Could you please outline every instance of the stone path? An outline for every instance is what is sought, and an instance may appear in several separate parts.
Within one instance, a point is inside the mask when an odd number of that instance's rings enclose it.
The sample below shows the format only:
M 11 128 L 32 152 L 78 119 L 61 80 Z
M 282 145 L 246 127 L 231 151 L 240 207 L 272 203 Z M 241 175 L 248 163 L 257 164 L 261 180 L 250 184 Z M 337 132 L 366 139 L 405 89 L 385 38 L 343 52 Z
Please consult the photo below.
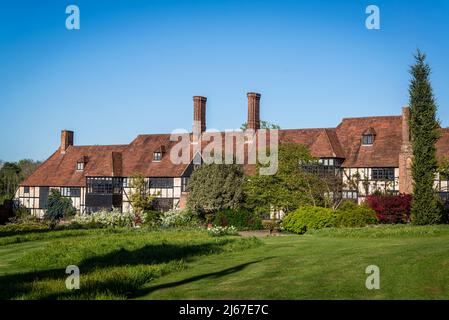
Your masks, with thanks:
M 267 230 L 254 230 L 252 231 L 240 231 L 239 234 L 240 236 L 245 237 L 265 237 L 269 236 L 269 231 Z M 274 232 L 271 236 L 282 236 L 287 235 L 278 232 Z

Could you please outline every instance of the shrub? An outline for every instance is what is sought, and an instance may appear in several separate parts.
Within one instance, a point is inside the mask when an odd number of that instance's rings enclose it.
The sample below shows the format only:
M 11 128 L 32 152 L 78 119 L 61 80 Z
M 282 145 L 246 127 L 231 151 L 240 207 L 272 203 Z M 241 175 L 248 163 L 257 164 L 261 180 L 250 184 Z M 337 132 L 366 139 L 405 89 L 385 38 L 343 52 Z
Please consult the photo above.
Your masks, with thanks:
M 235 209 L 240 207 L 243 201 L 243 187 L 244 177 L 243 166 L 238 164 L 204 164 L 192 172 L 188 182 L 188 189 L 189 193 L 187 199 L 187 207 L 195 211 L 201 212 L 205 214 L 224 209 Z
M 19 234 L 48 231 L 49 229 L 47 225 L 46 224 L 38 223 L 10 223 L 12 224 L 1 225 L 0 228 L 0 237 L 4 237 Z
M 140 220 L 138 222 L 145 226 L 154 227 L 156 227 L 160 225 L 160 212 L 152 210 L 148 211 L 143 212 L 140 216 Z
M 47 205 L 44 216 L 44 219 L 50 221 L 50 225 L 54 227 L 62 218 L 73 217 L 76 213 L 76 209 L 72 206 L 72 202 L 70 198 L 63 197 L 59 191 L 55 189 L 51 189 L 50 194 L 48 198 Z
M 102 210 L 91 214 L 86 214 L 75 217 L 74 222 L 82 225 L 86 225 L 102 227 L 131 227 L 135 226 L 135 220 L 136 216 L 132 213 L 122 213 L 117 209 L 110 211 L 106 210 Z
M 335 220 L 336 216 L 332 209 L 319 207 L 308 206 L 297 209 L 293 212 L 287 214 L 284 218 L 282 222 L 282 226 L 285 230 L 300 234 L 304 233 L 310 229 L 319 229 L 324 228 L 331 227 L 335 226 Z
M 223 210 L 217 212 L 213 221 L 214 225 L 221 226 L 227 226 L 231 225 L 235 227 L 240 230 L 258 230 L 262 229 L 262 223 L 261 219 L 259 215 L 253 212 L 249 211 L 245 209 L 237 209 L 235 210 L 229 209 Z
M 397 195 L 377 194 L 368 196 L 366 200 L 367 205 L 376 212 L 377 219 L 382 223 L 406 223 L 410 221 L 410 213 L 412 197 L 411 195 L 401 194 Z
M 225 227 L 218 226 L 216 226 L 208 230 L 208 233 L 212 236 L 218 237 L 219 236 L 232 235 L 236 235 L 238 234 L 237 230 L 238 229 L 233 226 Z
M 339 208 L 336 212 L 336 216 L 335 225 L 338 227 L 363 227 L 369 224 L 374 224 L 377 220 L 375 211 L 373 210 L 365 204 L 359 205 L 351 201 L 345 201 Z
M 163 227 L 183 227 L 196 226 L 200 224 L 200 220 L 198 214 L 194 211 L 187 209 L 182 210 L 170 210 L 166 212 L 161 213 L 160 218 L 162 228 Z

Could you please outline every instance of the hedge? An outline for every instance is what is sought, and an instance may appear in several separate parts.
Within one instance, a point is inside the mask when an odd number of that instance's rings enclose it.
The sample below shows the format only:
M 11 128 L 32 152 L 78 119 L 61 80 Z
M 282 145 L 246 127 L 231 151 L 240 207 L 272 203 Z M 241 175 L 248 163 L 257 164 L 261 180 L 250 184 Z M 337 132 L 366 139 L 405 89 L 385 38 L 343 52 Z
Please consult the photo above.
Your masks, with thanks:
M 320 229 L 334 227 L 363 227 L 369 224 L 377 223 L 377 221 L 375 212 L 366 205 L 360 205 L 350 202 L 344 202 L 336 212 L 329 208 L 307 206 L 300 208 L 295 211 L 290 213 L 285 216 L 282 222 L 283 229 L 295 233 L 302 234 L 312 229 Z
M 285 230 L 300 234 L 305 233 L 309 229 L 320 229 L 335 226 L 335 222 L 336 218 L 334 211 L 332 209 L 319 207 L 305 206 L 307 207 L 302 207 L 290 213 L 285 216 L 282 222 L 282 226 Z
M 377 223 L 376 212 L 369 207 L 365 204 L 359 205 L 351 201 L 347 201 L 342 204 L 336 212 L 335 227 L 363 227 L 368 224 L 372 224 Z
M 263 228 L 261 219 L 259 215 L 253 212 L 243 209 L 231 210 L 233 209 L 227 209 L 225 210 L 221 210 L 215 213 L 215 216 L 213 221 L 214 225 L 221 226 L 233 226 L 240 230 L 259 230 Z

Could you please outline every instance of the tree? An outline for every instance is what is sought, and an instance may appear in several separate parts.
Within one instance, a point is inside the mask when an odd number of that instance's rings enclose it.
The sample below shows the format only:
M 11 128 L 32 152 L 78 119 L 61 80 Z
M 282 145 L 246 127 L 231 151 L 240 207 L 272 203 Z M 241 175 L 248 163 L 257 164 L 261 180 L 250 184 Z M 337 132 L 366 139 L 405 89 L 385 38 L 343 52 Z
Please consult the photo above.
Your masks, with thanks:
M 412 77 L 409 88 L 410 102 L 410 128 L 411 132 L 413 153 L 412 176 L 414 181 L 413 198 L 411 210 L 412 222 L 419 225 L 434 224 L 441 222 L 441 210 L 439 209 L 437 196 L 434 187 L 434 180 L 437 169 L 436 150 L 435 144 L 439 138 L 439 123 L 436 117 L 436 111 L 437 109 L 429 77 L 431 71 L 430 67 L 425 61 L 426 56 L 418 50 L 415 56 L 415 63 L 410 70 Z
M 276 174 L 272 175 L 260 175 L 257 169 L 256 174 L 248 178 L 244 186 L 246 198 L 246 203 L 248 207 L 260 214 L 283 211 L 287 213 L 294 210 L 302 205 L 325 206 L 327 202 L 327 196 L 330 192 L 330 185 L 321 177 L 317 174 L 301 169 L 306 164 L 318 165 L 308 150 L 304 145 L 293 143 L 284 143 L 279 146 L 278 163 L 278 169 Z
M 188 188 L 189 192 L 187 200 L 187 206 L 194 211 L 199 211 L 205 214 L 211 214 L 217 210 L 228 209 L 236 209 L 242 206 L 244 196 L 242 187 L 244 180 L 243 165 L 231 164 L 203 164 L 194 171 L 188 181 Z
M 130 202 L 132 207 L 135 214 L 140 215 L 145 212 L 153 210 L 153 204 L 155 197 L 150 194 L 150 190 L 146 181 L 143 175 L 139 173 L 134 173 L 131 178 L 131 187 Z
M 34 171 L 41 163 L 40 161 L 35 161 L 31 159 L 23 159 L 17 162 L 17 164 L 20 169 L 20 175 L 21 181 L 23 180 L 33 173 Z
M 67 197 L 63 197 L 59 191 L 55 189 L 51 189 L 47 202 L 47 207 L 44 215 L 44 219 L 50 221 L 50 226 L 54 226 L 63 218 L 74 216 L 76 213 L 76 209 L 73 207 L 71 199 Z
M 279 125 L 271 123 L 272 122 L 265 121 L 261 120 L 263 121 L 260 121 L 260 128 L 263 129 L 275 129 L 279 130 L 282 128 Z M 242 130 L 246 130 L 247 128 L 247 122 L 246 122 L 242 124 L 240 128 Z
M 5 162 L 0 171 L 0 201 L 2 204 L 4 200 L 12 198 L 21 180 L 20 174 L 21 170 L 19 166 L 15 163 L 11 162 Z
M 16 163 L 14 162 L 1 162 L 0 169 L 0 205 L 6 199 L 12 199 L 18 187 L 19 183 L 29 176 L 36 168 L 40 163 L 40 162 L 27 159 L 23 159 Z

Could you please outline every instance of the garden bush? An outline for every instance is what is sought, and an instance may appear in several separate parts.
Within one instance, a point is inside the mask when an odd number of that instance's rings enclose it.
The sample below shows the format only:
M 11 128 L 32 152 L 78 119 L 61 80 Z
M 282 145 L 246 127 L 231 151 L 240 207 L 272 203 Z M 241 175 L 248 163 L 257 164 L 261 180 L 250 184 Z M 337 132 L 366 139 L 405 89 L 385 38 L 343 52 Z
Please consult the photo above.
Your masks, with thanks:
M 63 218 L 73 217 L 76 213 L 76 209 L 72 205 L 72 199 L 65 197 L 63 197 L 59 191 L 55 189 L 51 189 L 50 194 L 47 201 L 47 205 L 44 216 L 44 219 L 50 222 L 50 225 L 52 228 Z
M 144 226 L 152 227 L 156 227 L 160 226 L 161 222 L 160 219 L 161 213 L 157 211 L 147 211 L 141 214 L 139 218 L 140 219 L 136 219 L 136 223 L 140 223 Z
M 410 221 L 410 213 L 412 197 L 411 195 L 401 194 L 397 195 L 379 194 L 375 194 L 367 197 L 366 202 L 369 207 L 373 209 L 376 213 L 377 219 L 382 223 L 406 223 Z
M 336 212 L 335 223 L 336 227 L 363 227 L 369 224 L 373 224 L 377 222 L 376 214 L 374 210 L 373 210 L 365 204 L 359 205 L 351 201 L 346 201 L 341 204 L 339 208 Z
M 183 210 L 170 210 L 166 212 L 161 213 L 160 218 L 162 228 L 163 227 L 191 227 L 198 226 L 201 222 L 201 221 L 197 213 L 189 209 L 185 209 Z
M 213 223 L 218 226 L 233 226 L 240 230 L 258 230 L 262 229 L 262 221 L 259 215 L 255 213 L 245 209 L 237 209 L 235 210 L 229 209 L 216 212 Z
M 132 213 L 123 213 L 116 209 L 110 211 L 105 209 L 100 211 L 89 214 L 85 214 L 78 216 L 74 217 L 73 223 L 77 224 L 94 226 L 101 227 L 131 227 L 135 226 L 135 222 L 136 216 Z
M 12 223 L 4 225 L 0 225 L 0 237 L 8 236 L 12 235 L 29 233 L 36 232 L 42 232 L 47 231 L 49 230 L 48 225 L 41 223 L 36 223 L 38 222 L 34 223 Z
M 305 233 L 308 229 L 320 229 L 335 226 L 336 220 L 336 216 L 332 209 L 326 208 L 309 206 L 305 206 L 298 209 L 292 212 L 287 214 L 282 221 L 282 225 L 283 229 L 296 233 L 301 234 Z

